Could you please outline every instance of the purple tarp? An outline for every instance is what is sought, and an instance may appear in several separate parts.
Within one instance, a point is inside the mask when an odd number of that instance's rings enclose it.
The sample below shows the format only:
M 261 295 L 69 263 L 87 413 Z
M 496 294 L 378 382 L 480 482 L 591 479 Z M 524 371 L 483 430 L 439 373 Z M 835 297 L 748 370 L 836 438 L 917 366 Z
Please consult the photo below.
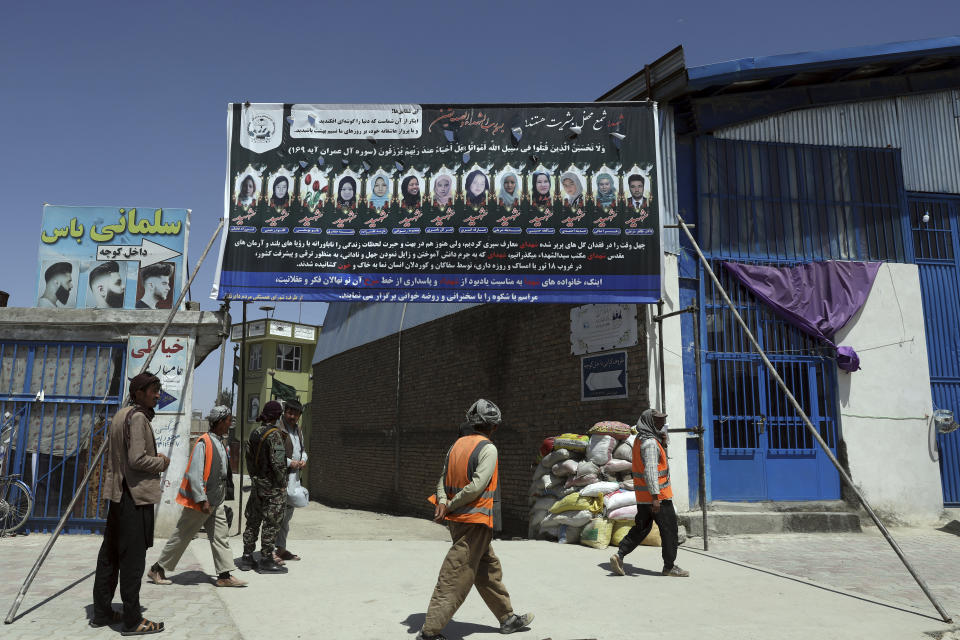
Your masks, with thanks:
M 801 330 L 834 346 L 832 338 L 864 304 L 880 267 L 880 262 L 825 261 L 808 263 L 790 267 L 762 266 L 723 262 L 723 266 L 756 296 L 769 305 L 776 314 Z M 838 352 L 838 366 L 850 372 L 859 369 L 859 359 L 851 347 L 839 347 Z

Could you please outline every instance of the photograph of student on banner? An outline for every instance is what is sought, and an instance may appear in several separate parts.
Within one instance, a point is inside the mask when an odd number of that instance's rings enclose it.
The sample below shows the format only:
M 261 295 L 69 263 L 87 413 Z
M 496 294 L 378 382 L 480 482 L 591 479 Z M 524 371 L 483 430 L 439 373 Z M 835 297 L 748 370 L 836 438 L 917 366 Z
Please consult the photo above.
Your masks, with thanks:
M 409 175 L 401 181 L 401 187 L 402 205 L 407 208 L 414 208 L 419 206 L 421 201 L 420 186 L 420 182 L 418 177 L 414 175 Z
M 575 208 L 583 205 L 583 184 L 579 176 L 570 170 L 561 175 L 561 183 L 564 193 L 563 198 L 564 204 L 572 208 Z
M 272 194 L 270 200 L 270 206 L 279 212 L 280 211 L 288 208 L 290 203 L 289 184 L 287 177 L 281 175 L 275 178 L 272 185 Z
M 441 173 L 433 178 L 433 205 L 439 207 L 447 207 L 453 203 L 454 192 L 453 185 L 454 181 L 452 176 L 446 173 Z
M 349 175 L 340 180 L 338 187 L 337 198 L 337 207 L 347 208 L 352 209 L 356 208 L 357 202 L 356 194 L 357 192 L 357 184 L 355 179 Z
M 604 172 L 599 172 L 595 178 L 595 197 L 597 205 L 606 208 L 614 206 L 617 196 L 615 181 L 610 173 Z
M 369 198 L 370 205 L 375 209 L 379 210 L 388 205 L 390 198 L 390 187 L 388 178 L 382 175 L 378 175 L 373 179 L 372 188 L 368 183 L 368 188 L 372 193 Z
M 519 182 L 515 173 L 511 172 L 507 172 L 502 176 L 498 199 L 499 203 L 504 207 L 508 209 L 512 209 L 519 198 Z
M 531 177 L 531 182 L 532 188 L 530 192 L 531 196 L 531 204 L 535 207 L 549 207 L 552 203 L 552 180 L 550 175 L 545 171 L 535 171 Z
M 489 180 L 482 170 L 476 169 L 468 173 L 465 183 L 466 196 L 468 204 L 475 207 L 478 207 L 486 203 L 486 199 L 489 188 Z
M 246 175 L 241 182 L 236 202 L 237 206 L 245 209 L 256 205 L 257 198 L 257 189 L 255 181 L 251 175 Z

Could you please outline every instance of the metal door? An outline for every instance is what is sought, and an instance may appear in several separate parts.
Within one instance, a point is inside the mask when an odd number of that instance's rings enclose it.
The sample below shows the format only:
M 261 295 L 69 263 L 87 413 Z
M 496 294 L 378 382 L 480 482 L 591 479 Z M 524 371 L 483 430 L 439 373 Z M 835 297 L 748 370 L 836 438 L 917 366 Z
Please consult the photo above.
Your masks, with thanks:
M 932 396 L 934 407 L 953 410 L 957 420 L 960 420 L 960 245 L 960 229 L 958 225 L 959 197 L 931 194 L 909 194 L 909 205 L 912 236 L 921 285 Z M 952 433 L 937 435 L 941 476 L 945 506 L 960 507 L 960 430 Z M 922 218 L 929 216 L 926 222 Z
M 7 472 L 19 474 L 34 492 L 34 510 L 27 527 L 33 531 L 52 529 L 66 510 L 105 435 L 105 427 L 121 401 L 125 347 L 122 343 L 52 343 L 3 340 L 0 344 L 0 416 L 11 415 L 3 422 L 10 427 L 4 444 Z M 91 477 L 90 484 L 75 506 L 66 526 L 68 531 L 83 532 L 102 528 L 107 513 L 101 499 L 101 481 L 103 466 L 102 459 Z
M 708 278 L 701 277 L 704 329 L 704 402 L 711 467 L 711 499 L 716 500 L 749 501 L 772 500 L 819 500 L 840 499 L 840 484 L 838 474 L 747 340 Z M 714 270 L 740 313 L 807 415 L 835 454 L 837 441 L 836 367 L 823 346 L 777 318 L 715 262 Z

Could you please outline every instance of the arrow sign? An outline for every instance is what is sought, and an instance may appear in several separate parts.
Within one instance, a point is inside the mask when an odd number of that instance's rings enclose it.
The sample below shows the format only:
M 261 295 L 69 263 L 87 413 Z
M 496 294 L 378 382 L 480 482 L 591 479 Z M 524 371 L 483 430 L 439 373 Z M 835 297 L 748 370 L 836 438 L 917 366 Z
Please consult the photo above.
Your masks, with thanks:
M 97 261 L 123 260 L 140 261 L 140 268 L 160 262 L 173 259 L 182 253 L 143 238 L 140 245 L 99 245 L 97 249 Z
M 587 377 L 585 383 L 588 389 L 592 391 L 602 389 L 612 389 L 619 388 L 623 386 L 622 378 L 625 372 L 614 370 L 612 371 L 606 371 L 590 373 Z
M 157 402 L 157 408 L 162 409 L 171 404 L 177 401 L 177 398 L 173 396 L 165 391 L 161 390 L 160 395 Z
M 628 397 L 627 380 L 627 352 L 621 351 L 582 356 L 581 361 L 581 400 L 596 400 L 618 398 L 624 398 Z

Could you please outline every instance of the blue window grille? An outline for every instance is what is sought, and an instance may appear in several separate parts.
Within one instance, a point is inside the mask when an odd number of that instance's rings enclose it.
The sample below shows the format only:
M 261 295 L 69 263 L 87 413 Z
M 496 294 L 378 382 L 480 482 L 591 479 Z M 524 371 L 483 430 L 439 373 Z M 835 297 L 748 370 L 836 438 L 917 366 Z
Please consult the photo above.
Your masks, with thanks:
M 772 143 L 718 139 L 706 136 L 697 139 L 698 216 L 697 225 L 698 241 L 708 256 L 740 260 L 806 261 L 823 260 L 871 260 L 909 262 L 912 258 L 904 212 L 906 206 L 899 150 Z
M 0 341 L 0 416 L 10 415 L 3 423 L 10 428 L 4 447 L 6 473 L 20 474 L 34 492 L 34 510 L 26 526 L 32 531 L 52 529 L 66 510 L 106 433 L 106 426 L 122 401 L 125 346 L 121 343 Z M 66 531 L 84 532 L 102 529 L 107 514 L 102 501 L 102 479 L 105 463 L 102 458 L 91 476 L 90 483 L 74 508 L 66 524 Z

